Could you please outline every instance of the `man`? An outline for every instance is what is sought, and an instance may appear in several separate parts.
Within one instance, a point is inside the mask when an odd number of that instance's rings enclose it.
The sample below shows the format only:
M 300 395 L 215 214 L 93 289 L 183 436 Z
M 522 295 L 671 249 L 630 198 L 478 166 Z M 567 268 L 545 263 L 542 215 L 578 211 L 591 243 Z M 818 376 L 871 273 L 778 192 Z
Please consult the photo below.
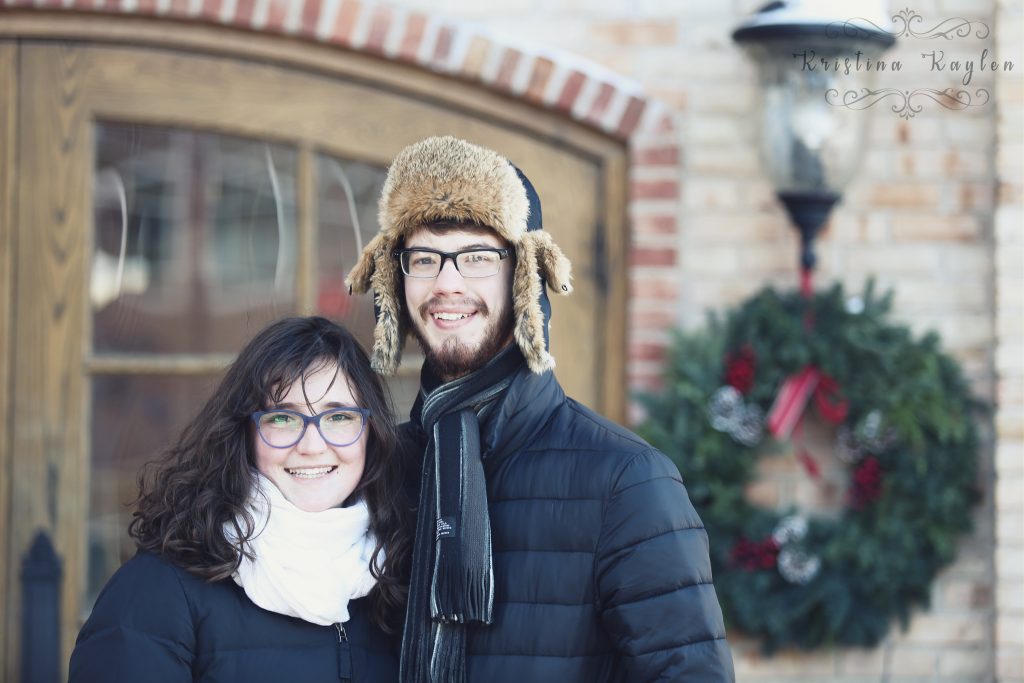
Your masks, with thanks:
M 426 139 L 403 150 L 391 164 L 380 201 L 381 232 L 369 243 L 347 281 L 353 292 L 374 290 L 378 316 L 372 362 L 379 373 L 394 373 L 407 332 L 411 330 L 427 355 L 408 433 L 425 449 L 407 617 L 402 643 L 402 681 L 442 683 L 583 683 L 665 681 L 708 682 L 733 681 L 733 668 L 711 575 L 706 534 L 671 461 L 636 436 L 566 397 L 553 374 L 547 336 L 550 308 L 544 285 L 562 294 L 571 292 L 569 262 L 542 227 L 540 202 L 530 182 L 509 161 L 494 152 L 451 137 Z

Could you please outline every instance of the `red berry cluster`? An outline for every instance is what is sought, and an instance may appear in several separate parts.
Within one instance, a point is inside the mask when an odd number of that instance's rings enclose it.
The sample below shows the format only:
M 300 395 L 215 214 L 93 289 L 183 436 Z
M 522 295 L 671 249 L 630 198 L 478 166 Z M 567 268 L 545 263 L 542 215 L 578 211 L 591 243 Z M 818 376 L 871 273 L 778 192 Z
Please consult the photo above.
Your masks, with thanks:
M 756 357 L 751 345 L 745 345 L 737 351 L 727 353 L 725 360 L 725 383 L 735 388 L 742 394 L 747 394 L 753 386 L 756 368 Z
M 749 571 L 773 568 L 776 564 L 779 546 L 771 536 L 760 541 L 752 541 L 742 536 L 731 549 L 730 558 L 733 565 Z
M 879 498 L 882 491 L 883 475 L 881 467 L 876 457 L 870 455 L 860 463 L 853 473 L 853 479 L 849 493 L 849 504 L 856 509 L 861 509 Z

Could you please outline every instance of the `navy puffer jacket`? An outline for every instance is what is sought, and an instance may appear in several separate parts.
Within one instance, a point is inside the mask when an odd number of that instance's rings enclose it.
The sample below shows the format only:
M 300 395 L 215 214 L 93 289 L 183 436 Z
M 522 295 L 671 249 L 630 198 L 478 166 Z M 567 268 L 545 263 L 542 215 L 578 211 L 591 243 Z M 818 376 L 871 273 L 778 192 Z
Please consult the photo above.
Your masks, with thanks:
M 254 604 L 232 580 L 208 583 L 156 555 L 141 552 L 122 566 L 105 586 L 79 636 L 70 663 L 69 683 L 285 683 L 327 683 L 334 680 L 349 683 L 394 683 L 398 680 L 397 643 L 368 621 L 366 599 L 350 602 L 350 619 L 341 626 L 322 626 L 264 610 Z
M 717 683 L 734 681 L 733 666 L 711 573 L 706 532 L 689 500 L 675 465 L 635 435 L 566 397 L 551 372 L 536 376 L 524 368 L 511 384 L 499 410 L 483 426 L 481 435 L 492 531 L 495 584 L 494 624 L 469 631 L 467 665 L 468 683 L 582 683 L 674 681 L 689 683 Z M 403 428 L 425 448 L 425 437 L 411 422 Z

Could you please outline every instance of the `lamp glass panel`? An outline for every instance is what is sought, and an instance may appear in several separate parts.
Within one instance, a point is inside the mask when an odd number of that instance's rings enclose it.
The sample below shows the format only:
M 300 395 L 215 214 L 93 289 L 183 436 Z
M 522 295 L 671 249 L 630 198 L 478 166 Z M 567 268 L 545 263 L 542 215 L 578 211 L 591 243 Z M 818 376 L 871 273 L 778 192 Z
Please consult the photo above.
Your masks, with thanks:
M 758 134 L 760 156 L 775 189 L 781 192 L 805 192 L 824 191 L 840 193 L 860 164 L 869 113 L 829 103 L 826 97 L 830 89 L 842 92 L 870 87 L 872 72 L 828 69 L 815 60 L 813 68 L 806 68 L 802 58 L 793 56 L 812 49 L 817 59 L 835 60 L 854 55 L 858 47 L 844 48 L 831 43 L 814 47 L 802 43 L 781 47 L 777 45 L 752 45 L 747 48 L 758 65 L 762 100 L 760 127 Z

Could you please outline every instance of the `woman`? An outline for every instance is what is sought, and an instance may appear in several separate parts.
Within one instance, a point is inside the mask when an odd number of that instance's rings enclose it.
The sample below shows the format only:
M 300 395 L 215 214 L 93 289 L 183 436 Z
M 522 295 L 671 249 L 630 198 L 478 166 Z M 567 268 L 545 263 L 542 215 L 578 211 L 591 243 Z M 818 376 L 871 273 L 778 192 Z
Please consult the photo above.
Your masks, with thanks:
M 405 520 L 395 433 L 384 391 L 363 350 L 345 329 L 320 317 L 283 319 L 260 332 L 241 352 L 214 393 L 162 462 L 145 471 L 129 531 L 141 550 L 109 580 L 79 636 L 70 664 L 70 682 L 319 682 L 339 680 L 355 683 L 397 681 L 397 645 L 390 635 L 400 630 L 406 588 L 402 581 L 411 543 Z

